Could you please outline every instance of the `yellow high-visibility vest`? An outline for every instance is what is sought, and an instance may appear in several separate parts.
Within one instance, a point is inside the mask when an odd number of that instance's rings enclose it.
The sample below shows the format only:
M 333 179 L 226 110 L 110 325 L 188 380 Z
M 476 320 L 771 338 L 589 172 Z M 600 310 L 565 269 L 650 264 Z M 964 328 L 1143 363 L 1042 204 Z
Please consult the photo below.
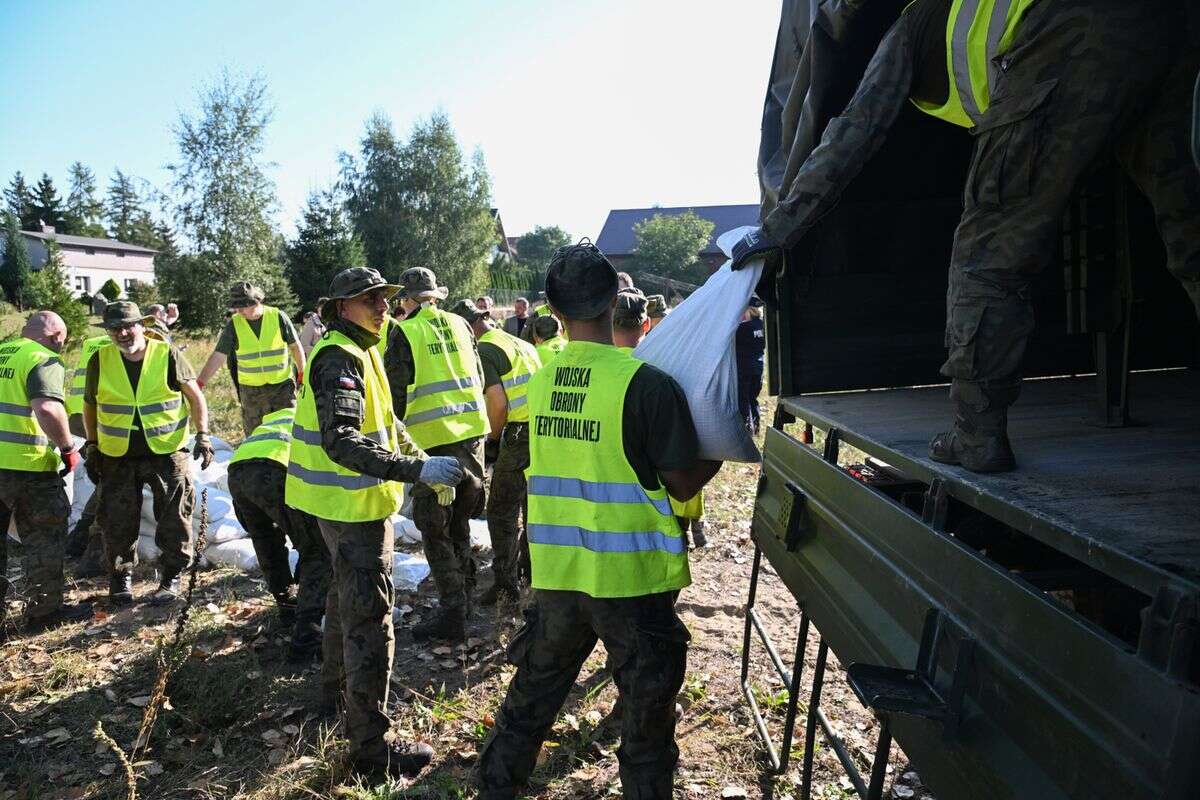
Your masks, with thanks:
M 1000 68 L 992 61 L 1010 49 L 1016 28 L 1028 9 L 1037 0 L 954 0 L 951 6 L 946 31 L 946 60 L 950 89 L 946 103 L 937 105 L 913 99 L 919 109 L 936 117 L 967 128 L 976 127 L 989 107 L 996 71 Z
M 413 381 L 406 388 L 406 407 L 403 421 L 414 442 L 423 449 L 484 436 L 490 431 L 476 357 L 473 336 L 469 324 L 459 316 L 445 312 L 431 305 L 398 323 L 411 348 L 414 365 Z
M 285 495 L 285 504 L 321 519 L 345 522 L 364 522 L 386 519 L 398 510 L 402 501 L 402 484 L 353 471 L 335 463 L 323 449 L 310 370 L 306 370 L 292 427 Z M 398 439 L 390 392 L 379 352 L 373 347 L 362 349 L 349 337 L 338 331 L 329 331 L 311 350 L 313 362 L 326 347 L 340 347 L 360 362 L 364 381 L 364 418 L 360 429 L 362 434 L 392 452 L 397 451 Z
M 60 468 L 61 462 L 52 444 L 38 425 L 27 390 L 28 375 L 34 368 L 59 357 L 56 353 L 37 342 L 23 337 L 0 345 L 0 468 L 29 472 L 50 472 Z M 6 531 L 0 531 L 0 536 L 8 535 Z
M 493 328 L 482 335 L 478 341 L 494 345 L 503 351 L 510 363 L 510 370 L 500 378 L 508 404 L 507 422 L 526 422 L 529 418 L 527 403 L 527 383 L 541 366 L 541 360 L 534 345 L 499 329 Z
M 265 306 L 261 321 L 260 333 L 256 337 L 246 318 L 236 313 L 232 318 L 237 341 L 236 346 L 237 368 L 239 385 L 254 387 L 281 383 L 291 377 L 289 348 L 282 335 L 280 316 L 282 312 L 273 307 Z
M 81 414 L 83 409 L 83 398 L 85 390 L 87 368 L 92 355 L 99 349 L 111 343 L 111 338 L 106 335 L 87 338 L 83 343 L 79 362 L 71 374 L 70 384 L 67 391 L 66 406 L 69 415 Z
M 549 362 L 563 350 L 568 341 L 560 335 L 556 335 L 537 344 L 536 348 L 542 368 L 547 366 Z
M 120 349 L 114 346 L 99 348 L 99 379 L 96 398 L 99 449 L 105 455 L 117 457 L 127 454 L 136 412 L 149 448 L 155 454 L 166 454 L 182 448 L 189 435 L 188 410 L 181 393 L 171 389 L 167 381 L 171 346 L 162 341 L 146 337 L 146 349 L 136 390 L 131 385 Z
M 533 588 L 582 592 L 594 597 L 631 597 L 681 589 L 690 583 L 686 542 L 674 516 L 664 486 L 645 489 L 625 455 L 622 427 L 626 391 L 641 362 L 607 345 L 573 341 L 559 354 L 551 366 L 536 373 L 528 385 L 530 465 L 527 470 L 529 537 Z
M 290 406 L 270 413 L 263 417 L 261 424 L 253 430 L 250 436 L 243 440 L 230 460 L 230 464 L 256 459 L 264 459 L 273 461 L 285 467 L 288 465 L 292 429 L 296 410 Z

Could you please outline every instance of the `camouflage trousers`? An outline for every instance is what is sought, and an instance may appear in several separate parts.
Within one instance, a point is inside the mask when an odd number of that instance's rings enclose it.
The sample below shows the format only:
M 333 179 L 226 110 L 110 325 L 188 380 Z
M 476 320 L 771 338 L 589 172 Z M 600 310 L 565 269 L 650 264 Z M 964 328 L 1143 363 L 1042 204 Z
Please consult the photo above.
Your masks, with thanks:
M 293 583 L 298 586 L 297 599 L 296 630 L 319 624 L 325 608 L 331 572 L 330 558 L 315 518 L 284 503 L 286 468 L 277 462 L 262 459 L 237 462 L 229 467 L 229 486 L 236 516 L 249 535 L 269 591 L 273 594 L 284 594 Z M 289 564 L 285 537 L 291 541 L 299 556 L 294 579 Z
M 527 502 L 525 470 L 529 465 L 529 439 L 527 423 L 510 423 L 504 427 L 499 454 L 493 465 L 486 508 L 487 522 L 493 550 L 493 571 L 497 585 L 514 586 L 518 585 L 519 571 L 528 576 L 529 547 L 523 524 Z
M 621 744 L 617 752 L 624 797 L 647 800 L 672 797 L 673 776 L 679 752 L 674 740 L 676 696 L 684 680 L 689 633 L 674 611 L 675 591 L 630 598 L 601 599 L 575 592 L 535 590 L 524 625 L 508 647 L 508 659 L 517 669 L 496 719 L 495 729 L 481 752 L 478 776 L 481 800 L 513 799 L 529 777 L 542 744 L 598 639 L 605 644 L 622 708 Z
M 105 538 L 105 559 L 111 572 L 131 571 L 137 560 L 136 546 L 140 530 L 143 486 L 149 486 L 153 500 L 153 510 L 156 523 L 155 543 L 160 550 L 159 565 L 163 577 L 175 577 L 191 563 L 192 551 L 191 535 L 195 493 L 189 470 L 190 456 L 184 450 L 167 454 L 123 457 L 101 456 L 100 470 L 103 487 L 103 502 L 99 510 L 98 519 Z
M 280 383 L 261 386 L 252 386 L 240 385 L 238 393 L 244 430 L 246 437 L 260 425 L 264 416 L 274 411 L 296 405 L 296 385 L 292 378 Z
M 8 587 L 7 554 L 7 534 L 10 517 L 16 520 L 16 529 L 24 550 L 26 617 L 30 619 L 54 612 L 62 605 L 64 584 L 63 567 L 64 551 L 70 507 L 62 478 L 55 472 L 30 472 L 0 469 L 0 503 L 4 508 L 3 518 L 4 526 L 0 540 L 0 603 L 4 602 Z
M 423 549 L 438 591 L 441 605 L 445 608 L 457 608 L 465 605 L 475 586 L 475 566 L 471 553 L 469 522 L 476 511 L 483 489 L 483 456 L 481 439 L 472 439 L 426 449 L 429 456 L 448 456 L 457 458 L 468 475 L 458 486 L 453 504 L 447 507 L 438 506 L 435 493 L 423 484 L 415 484 L 412 491 L 414 523 L 421 532 Z
M 1119 0 L 1065 0 L 1033 4 L 1019 28 L 1010 51 L 1002 56 L 991 105 L 975 130 L 976 142 L 964 192 L 964 210 L 955 235 L 947 301 L 946 345 L 950 351 L 941 372 L 950 378 L 977 383 L 982 391 L 959 392 L 980 404 L 1008 405 L 1017 397 L 1025 351 L 1035 324 L 1029 284 L 1056 256 L 1060 222 L 1078 182 L 1099 158 L 1114 151 L 1120 164 L 1152 204 L 1171 272 L 1180 280 L 1200 314 L 1200 178 L 1188 153 L 1190 95 L 1200 64 L 1200 8 L 1170 0 L 1130 3 Z
M 327 696 L 341 695 L 344 701 L 344 726 L 352 758 L 379 759 L 385 757 L 384 735 L 390 727 L 387 704 L 394 649 L 392 614 L 394 591 L 392 580 L 394 533 L 389 520 L 354 523 L 319 520 L 320 531 L 331 557 L 332 579 L 326 600 L 323 648 L 322 683 Z

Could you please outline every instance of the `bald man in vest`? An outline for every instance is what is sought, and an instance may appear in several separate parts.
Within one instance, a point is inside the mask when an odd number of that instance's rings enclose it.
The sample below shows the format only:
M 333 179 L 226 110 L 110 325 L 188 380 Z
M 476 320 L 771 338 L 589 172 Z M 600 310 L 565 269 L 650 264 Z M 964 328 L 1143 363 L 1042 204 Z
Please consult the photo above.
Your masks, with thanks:
M 7 529 L 11 513 L 24 548 L 26 633 L 36 633 L 65 622 L 86 618 L 91 610 L 84 606 L 66 606 L 63 602 L 63 554 L 70 508 L 62 477 L 79 463 L 80 458 L 74 447 L 64 403 L 66 395 L 64 366 L 58 357 L 68 333 L 62 318 L 51 311 L 40 311 L 28 318 L 19 338 L 0 344 L 0 502 L 4 527 L 0 531 L 0 629 L 4 629 L 5 599 L 8 588 L 7 565 Z
M 1079 181 L 1099 158 L 1114 151 L 1121 165 L 1152 204 L 1167 253 L 1167 265 L 1200 313 L 1200 180 L 1188 154 L 1190 94 L 1200 66 L 1200 3 L 1171 0 L 1041 0 L 916 0 L 884 37 L 847 108 L 827 125 L 820 144 L 801 165 L 788 194 L 765 219 L 761 230 L 746 237 L 734 248 L 734 267 L 797 242 L 838 200 L 842 192 L 882 144 L 902 107 L 909 102 L 936 117 L 971 129 L 976 141 L 950 264 L 945 343 L 950 353 L 940 372 L 951 379 L 954 427 L 932 438 L 930 458 L 980 472 L 1006 472 L 1017 465 L 1007 437 L 1007 410 L 1019 395 L 1024 355 L 1035 324 L 1028 287 L 1056 254 L 1060 222 Z

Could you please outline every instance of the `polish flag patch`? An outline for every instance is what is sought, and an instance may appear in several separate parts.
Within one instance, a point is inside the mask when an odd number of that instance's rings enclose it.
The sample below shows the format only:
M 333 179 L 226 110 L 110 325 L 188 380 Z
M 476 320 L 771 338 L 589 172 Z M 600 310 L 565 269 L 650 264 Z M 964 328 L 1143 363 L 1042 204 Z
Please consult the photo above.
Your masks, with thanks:
M 339 377 L 339 386 L 344 389 L 353 390 L 357 388 L 356 382 L 352 377 Z

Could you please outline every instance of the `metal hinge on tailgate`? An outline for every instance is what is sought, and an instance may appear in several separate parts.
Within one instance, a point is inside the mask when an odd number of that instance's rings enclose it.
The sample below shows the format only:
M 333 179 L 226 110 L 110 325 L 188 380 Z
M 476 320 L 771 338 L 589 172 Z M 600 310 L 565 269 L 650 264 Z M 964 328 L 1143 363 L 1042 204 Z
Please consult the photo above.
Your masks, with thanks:
M 1200 632 L 1200 600 L 1194 592 L 1190 592 L 1171 586 L 1161 586 L 1151 604 L 1142 610 L 1142 623 L 1138 646 L 1138 655 L 1174 678 L 1194 681 L 1200 667 L 1197 663 L 1198 650 L 1197 643 Z

